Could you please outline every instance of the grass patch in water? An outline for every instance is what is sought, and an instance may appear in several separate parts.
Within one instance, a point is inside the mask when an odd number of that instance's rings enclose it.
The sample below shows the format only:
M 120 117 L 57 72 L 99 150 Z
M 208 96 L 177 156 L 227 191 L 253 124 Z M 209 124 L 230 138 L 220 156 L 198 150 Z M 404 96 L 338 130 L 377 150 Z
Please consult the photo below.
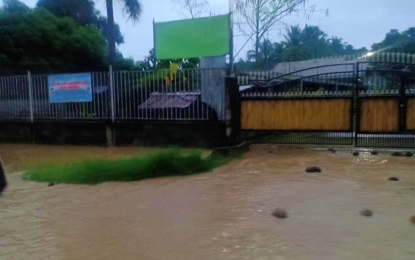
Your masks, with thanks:
M 74 163 L 68 164 L 64 166 L 54 165 L 46 165 L 34 167 L 26 172 L 22 177 L 26 180 L 31 180 L 39 182 L 51 182 L 71 184 L 86 184 L 93 185 L 105 182 L 126 182 L 137 181 L 150 178 L 154 178 L 170 176 L 184 176 L 207 172 L 226 163 L 227 159 L 217 155 L 203 156 L 203 150 L 168 149 L 153 153 L 126 158 L 112 159 L 92 159 Z

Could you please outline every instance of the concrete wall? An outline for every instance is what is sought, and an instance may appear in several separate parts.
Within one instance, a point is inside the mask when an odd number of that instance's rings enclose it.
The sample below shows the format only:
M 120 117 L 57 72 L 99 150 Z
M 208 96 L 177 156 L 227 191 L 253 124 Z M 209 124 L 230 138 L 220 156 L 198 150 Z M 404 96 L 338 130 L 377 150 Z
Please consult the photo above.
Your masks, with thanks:
M 225 122 L 199 122 L 122 122 L 113 124 L 102 122 L 37 122 L 33 123 L 23 122 L 0 122 L 0 142 L 34 143 L 45 144 L 62 144 L 107 146 L 112 140 L 114 145 L 141 145 L 149 146 L 156 145 L 158 146 L 171 145 L 213 147 L 226 143 Z

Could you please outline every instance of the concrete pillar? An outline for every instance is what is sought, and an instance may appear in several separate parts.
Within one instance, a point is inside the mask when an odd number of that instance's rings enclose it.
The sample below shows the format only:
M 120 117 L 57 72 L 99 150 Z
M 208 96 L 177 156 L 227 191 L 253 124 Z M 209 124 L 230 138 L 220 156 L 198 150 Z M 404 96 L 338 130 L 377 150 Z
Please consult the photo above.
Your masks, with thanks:
M 106 125 L 106 135 L 107 145 L 108 147 L 112 147 L 116 146 L 116 139 L 115 130 L 113 126 L 114 125 Z
M 227 77 L 225 80 L 225 97 L 226 95 L 225 103 L 226 113 L 225 117 L 226 133 L 228 139 L 235 139 L 238 137 L 240 128 L 240 111 L 239 92 L 239 88 L 236 77 Z

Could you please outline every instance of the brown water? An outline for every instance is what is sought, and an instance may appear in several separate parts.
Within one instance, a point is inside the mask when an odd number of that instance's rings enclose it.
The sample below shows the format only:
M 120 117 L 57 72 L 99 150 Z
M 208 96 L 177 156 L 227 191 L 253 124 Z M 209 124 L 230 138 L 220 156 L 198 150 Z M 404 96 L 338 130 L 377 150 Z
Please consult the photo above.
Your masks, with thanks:
M 415 225 L 408 220 L 415 214 L 415 158 L 393 158 L 386 155 L 373 156 L 366 154 L 356 158 L 348 152 L 330 153 L 305 149 L 264 146 L 254 146 L 244 157 L 210 173 L 188 177 L 154 179 L 133 183 L 108 183 L 96 186 L 57 185 L 49 188 L 44 184 L 21 181 L 18 174 L 9 175 L 10 187 L 0 199 L 0 259 L 166 259 L 171 260 L 198 259 L 271 259 L 342 259 L 346 260 L 367 259 L 415 259 Z M 13 169 L 20 168 L 16 165 L 24 160 L 21 156 L 29 154 L 43 157 L 53 149 L 56 157 L 66 154 L 67 147 L 38 147 L 25 146 L 25 152 L 6 153 L 5 164 L 11 164 Z M 271 216 L 271 212 L 277 207 L 287 209 L 289 219 L 280 220 Z M 92 152 L 103 156 L 109 152 L 103 148 L 86 148 L 72 147 L 73 151 L 86 150 L 85 156 Z M 303 169 L 308 166 L 320 166 L 324 171 L 320 174 L 306 174 Z M 360 216 L 359 211 L 365 208 L 373 209 L 375 215 L 370 218 Z M 137 152 L 132 148 L 117 148 L 118 155 L 127 155 Z M 389 176 L 397 176 L 402 180 L 398 182 L 386 181 Z M 18 151 L 23 146 L 16 146 Z M 3 145 L 0 152 L 4 154 Z

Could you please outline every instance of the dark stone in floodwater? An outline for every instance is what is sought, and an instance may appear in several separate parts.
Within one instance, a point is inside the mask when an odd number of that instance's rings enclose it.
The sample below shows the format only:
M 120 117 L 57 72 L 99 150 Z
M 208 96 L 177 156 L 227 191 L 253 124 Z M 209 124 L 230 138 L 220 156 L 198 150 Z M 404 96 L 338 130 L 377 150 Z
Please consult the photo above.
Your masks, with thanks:
M 354 151 L 353 154 L 353 156 L 359 156 L 359 152 L 358 151 Z
M 371 154 L 373 155 L 377 155 L 380 154 L 376 151 L 372 151 Z
M 307 169 L 306 167 L 306 172 L 311 173 L 319 173 L 323 171 L 319 168 L 317 167 L 308 167 Z
M 50 187 L 55 185 L 55 182 L 52 182 L 48 184 L 48 187 Z
M 399 181 L 399 178 L 395 177 L 391 177 L 387 180 L 392 181 Z
M 413 155 L 413 153 L 411 152 L 407 152 L 406 151 L 405 156 L 410 157 L 414 156 Z
M 272 154 L 274 152 L 272 151 L 268 151 L 269 154 Z
M 415 224 L 415 216 L 412 216 L 410 221 L 414 224 Z
M 1 157 L 0 158 L 0 194 L 4 191 L 7 186 L 7 183 L 5 175 L 5 171 L 3 167 L 3 163 Z
M 373 216 L 373 212 L 372 211 L 368 209 L 365 209 L 363 210 L 359 213 L 363 216 L 369 217 Z
M 288 215 L 286 211 L 282 209 L 277 209 L 271 214 L 275 217 L 280 219 L 284 219 L 288 217 Z
M 335 153 L 337 151 L 335 149 L 331 148 L 327 150 L 330 152 Z
M 400 156 L 404 156 L 404 153 L 400 152 L 395 152 L 390 155 L 392 156 L 398 156 L 396 157 Z

